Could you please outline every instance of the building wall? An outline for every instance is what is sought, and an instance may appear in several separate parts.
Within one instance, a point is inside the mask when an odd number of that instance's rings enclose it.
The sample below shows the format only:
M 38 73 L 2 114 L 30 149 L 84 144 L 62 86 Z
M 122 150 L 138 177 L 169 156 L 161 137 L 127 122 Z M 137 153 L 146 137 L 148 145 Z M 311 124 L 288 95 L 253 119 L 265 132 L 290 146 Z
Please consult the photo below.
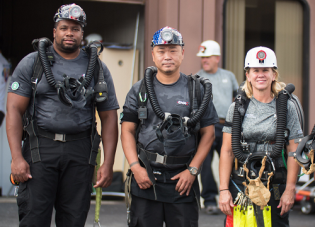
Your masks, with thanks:
M 182 33 L 185 44 L 185 56 L 181 67 L 181 71 L 186 74 L 195 73 L 201 68 L 200 59 L 196 55 L 199 45 L 203 40 L 212 39 L 216 40 L 221 46 L 222 50 L 223 38 L 223 14 L 224 0 L 145 0 L 145 49 L 144 66 L 146 67 L 154 65 L 151 55 L 151 49 L 150 45 L 154 32 L 165 26 L 170 26 L 177 29 Z M 315 106 L 312 97 L 315 97 L 315 27 L 315 0 L 305 0 L 308 2 L 310 9 L 310 63 L 309 96 L 308 128 L 310 132 L 315 123 Z M 220 64 L 222 67 L 222 59 Z
M 196 57 L 200 44 L 203 40 L 210 39 L 216 39 L 221 37 L 216 35 L 216 31 L 220 30 L 217 26 L 216 16 L 219 16 L 217 9 L 221 8 L 216 5 L 222 1 L 220 0 L 148 0 L 145 3 L 145 59 L 145 68 L 154 64 L 151 55 L 151 49 L 150 45 L 154 32 L 165 26 L 169 26 L 177 29 L 182 33 L 185 46 L 185 56 L 181 67 L 181 71 L 186 74 L 196 73 L 200 68 L 200 58 Z

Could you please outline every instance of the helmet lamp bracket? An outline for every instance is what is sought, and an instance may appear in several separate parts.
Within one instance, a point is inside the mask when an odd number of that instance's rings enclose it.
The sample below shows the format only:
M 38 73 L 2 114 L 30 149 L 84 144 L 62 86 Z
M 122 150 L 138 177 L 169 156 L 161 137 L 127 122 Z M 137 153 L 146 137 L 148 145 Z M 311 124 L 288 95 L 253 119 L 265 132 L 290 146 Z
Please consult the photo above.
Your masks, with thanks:
M 172 29 L 166 28 L 164 28 L 161 32 L 161 37 L 163 41 L 168 42 L 172 41 L 173 37 L 173 34 Z

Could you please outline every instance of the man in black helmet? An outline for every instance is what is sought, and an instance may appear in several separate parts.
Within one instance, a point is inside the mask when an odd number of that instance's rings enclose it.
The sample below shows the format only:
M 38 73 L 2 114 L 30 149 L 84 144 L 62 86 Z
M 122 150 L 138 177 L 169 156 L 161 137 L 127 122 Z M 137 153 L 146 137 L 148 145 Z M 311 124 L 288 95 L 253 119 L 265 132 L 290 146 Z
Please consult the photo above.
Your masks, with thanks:
M 83 51 L 78 47 L 83 38 L 83 28 L 86 24 L 86 16 L 81 7 L 75 4 L 61 6 L 54 17 L 55 27 L 53 31 L 54 43 L 50 47 L 48 39 L 39 39 L 38 46 L 39 52 L 31 53 L 21 60 L 13 73 L 7 101 L 8 116 L 6 120 L 7 132 L 12 158 L 11 170 L 14 181 L 19 182 L 18 199 L 20 226 L 50 226 L 53 207 L 56 211 L 55 226 L 84 226 L 89 209 L 95 160 L 99 144 L 99 136 L 96 131 L 95 118 L 95 106 L 101 119 L 101 137 L 103 144 L 105 159 L 97 174 L 97 181 L 95 187 L 106 187 L 110 185 L 112 180 L 114 158 L 118 135 L 116 110 L 119 108 L 111 75 L 105 64 L 94 58 L 95 68 L 89 68 L 93 53 L 88 51 Z M 21 149 L 21 140 L 23 132 L 22 123 L 22 116 L 25 117 L 24 130 L 28 133 Z M 95 92 L 99 83 L 104 85 L 102 92 Z M 102 97 L 103 93 L 107 93 L 107 99 Z
M 122 127 L 121 137 L 123 149 L 131 169 L 128 175 L 132 177 L 127 180 L 131 192 L 132 202 L 127 207 L 127 212 L 131 214 L 128 218 L 128 226 L 149 227 L 162 227 L 164 222 L 169 226 L 183 227 L 187 226 L 198 226 L 199 190 L 197 176 L 200 172 L 200 168 L 214 140 L 214 124 L 219 120 L 211 100 L 211 84 L 205 79 L 199 85 L 198 78 L 189 77 L 180 72 L 180 66 L 184 57 L 183 41 L 182 36 L 177 30 L 165 26 L 154 34 L 152 42 L 152 57 L 157 69 L 151 68 L 146 69 L 145 84 L 142 79 L 134 85 L 127 95 L 123 111 L 121 115 Z M 189 123 L 200 113 L 201 109 L 205 111 L 199 116 L 197 125 Z M 201 105 L 196 105 L 198 96 L 205 98 Z M 200 134 L 199 146 L 197 141 Z

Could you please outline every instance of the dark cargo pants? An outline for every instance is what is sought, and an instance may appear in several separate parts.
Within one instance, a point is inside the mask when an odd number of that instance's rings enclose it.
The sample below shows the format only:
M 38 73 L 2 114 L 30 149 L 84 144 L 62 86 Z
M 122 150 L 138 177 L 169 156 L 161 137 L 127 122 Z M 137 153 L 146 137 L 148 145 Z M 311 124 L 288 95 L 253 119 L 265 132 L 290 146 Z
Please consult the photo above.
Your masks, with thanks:
M 91 146 L 90 138 L 73 141 L 65 142 L 54 141 L 50 139 L 43 138 L 39 138 L 39 142 L 41 161 L 36 163 L 32 163 L 28 140 L 23 144 L 23 155 L 26 161 L 30 164 L 30 168 L 32 179 L 20 184 L 17 200 L 19 212 L 20 227 L 32 226 L 37 227 L 47 227 L 51 225 L 51 219 L 53 207 L 55 207 L 56 212 L 55 221 L 57 227 L 71 226 L 84 227 L 90 205 L 92 181 L 94 166 L 89 165 L 89 161 Z
M 142 198 L 132 195 L 131 212 L 131 221 L 128 227 L 162 227 L 164 221 L 167 227 L 198 227 L 199 207 L 197 201 L 184 203 L 169 203 L 150 200 Z

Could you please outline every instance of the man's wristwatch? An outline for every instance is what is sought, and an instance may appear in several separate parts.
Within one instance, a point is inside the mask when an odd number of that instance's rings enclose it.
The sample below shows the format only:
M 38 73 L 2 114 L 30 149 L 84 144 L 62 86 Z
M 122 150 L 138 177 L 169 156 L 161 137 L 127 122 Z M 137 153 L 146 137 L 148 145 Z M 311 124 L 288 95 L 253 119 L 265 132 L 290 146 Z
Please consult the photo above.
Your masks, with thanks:
M 190 167 L 189 165 L 188 169 L 191 175 L 196 176 L 200 173 L 199 169 L 195 167 Z

